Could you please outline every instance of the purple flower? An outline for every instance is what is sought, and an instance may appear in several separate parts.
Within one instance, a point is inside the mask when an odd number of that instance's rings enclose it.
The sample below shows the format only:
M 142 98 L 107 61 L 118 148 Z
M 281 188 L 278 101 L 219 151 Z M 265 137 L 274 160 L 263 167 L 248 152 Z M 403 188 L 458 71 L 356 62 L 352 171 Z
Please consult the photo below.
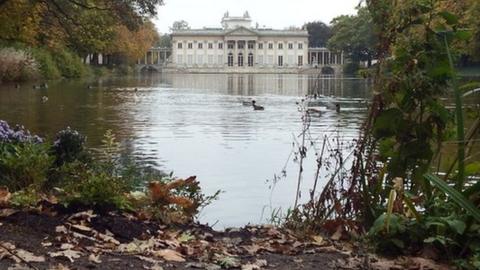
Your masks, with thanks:
M 22 126 L 17 125 L 15 128 L 11 128 L 6 121 L 0 120 L 0 143 L 42 143 L 43 139 L 36 135 L 31 135 L 31 133 Z

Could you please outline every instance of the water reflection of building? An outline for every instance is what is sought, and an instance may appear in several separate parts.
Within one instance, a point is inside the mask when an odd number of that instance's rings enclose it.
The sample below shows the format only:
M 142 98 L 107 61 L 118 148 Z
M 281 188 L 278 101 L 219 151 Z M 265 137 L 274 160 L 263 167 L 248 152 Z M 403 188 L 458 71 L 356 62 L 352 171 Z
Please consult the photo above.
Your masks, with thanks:
M 331 96 L 364 96 L 368 88 L 365 80 L 355 79 L 347 79 L 339 77 L 327 76 L 320 76 L 304 74 L 166 74 L 162 76 L 165 83 L 174 88 L 181 89 L 198 89 L 212 91 L 222 94 L 250 96 L 271 94 L 272 95 L 299 96 L 316 93 L 320 95 Z

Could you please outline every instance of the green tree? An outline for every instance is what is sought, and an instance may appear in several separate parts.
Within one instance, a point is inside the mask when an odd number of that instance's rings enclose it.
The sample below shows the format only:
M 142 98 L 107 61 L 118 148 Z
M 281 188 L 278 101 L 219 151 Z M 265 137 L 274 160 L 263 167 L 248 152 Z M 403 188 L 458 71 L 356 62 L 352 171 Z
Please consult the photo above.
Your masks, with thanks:
M 170 26 L 170 31 L 185 30 L 190 29 L 189 23 L 184 20 L 178 20 L 180 21 L 175 21 L 172 26 L 171 28 Z
M 318 21 L 313 21 L 315 22 L 311 22 L 304 24 L 303 29 L 307 30 L 309 35 L 309 47 L 324 47 L 326 46 L 328 41 L 332 35 L 332 30 L 329 26 L 322 22 Z
M 354 63 L 358 63 L 360 61 L 367 61 L 369 66 L 371 66 L 371 62 L 375 57 L 375 47 L 377 42 L 377 38 L 374 30 L 374 26 L 371 15 L 367 9 L 363 7 L 359 7 L 356 15 L 343 15 L 335 18 L 331 21 L 333 34 L 328 43 L 328 47 L 333 50 L 338 51 L 343 51 Z
M 172 40 L 170 35 L 166 34 L 162 35 L 161 35 L 158 42 L 157 42 L 156 46 L 164 48 L 171 48 L 172 46 Z

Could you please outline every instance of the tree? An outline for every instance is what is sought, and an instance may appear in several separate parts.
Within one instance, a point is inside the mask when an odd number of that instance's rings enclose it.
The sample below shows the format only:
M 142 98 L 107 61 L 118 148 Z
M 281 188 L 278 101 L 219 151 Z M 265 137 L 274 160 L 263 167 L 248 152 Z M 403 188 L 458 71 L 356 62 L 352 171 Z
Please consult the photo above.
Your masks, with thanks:
M 144 56 L 144 53 L 159 41 L 159 36 L 152 22 L 147 22 L 142 25 L 139 29 L 135 31 L 131 31 L 125 26 L 117 26 L 116 31 L 115 37 L 112 41 L 112 45 L 108 53 L 116 56 L 116 63 L 121 64 L 126 62 L 131 63 Z
M 172 46 L 172 40 L 170 35 L 166 34 L 159 36 L 159 40 L 156 45 L 158 47 L 167 48 L 171 48 Z
M 185 30 L 190 29 L 189 23 L 184 20 L 179 20 L 181 21 L 175 21 L 172 26 L 171 28 L 170 26 L 170 31 L 172 31 Z
M 333 34 L 329 41 L 327 46 L 332 50 L 337 51 L 343 51 L 354 63 L 358 63 L 360 61 L 367 61 L 369 66 L 371 66 L 371 62 L 375 56 L 375 47 L 377 42 L 377 38 L 374 29 L 372 18 L 368 10 L 364 6 L 357 9 L 357 15 L 344 15 L 334 18 L 331 23 L 332 25 L 332 30 Z
M 10 42 L 21 42 L 31 46 L 46 46 L 50 48 L 67 47 L 82 55 L 93 52 L 101 52 L 106 51 L 108 46 L 112 46 L 112 42 L 118 26 L 124 26 L 130 31 L 134 32 L 140 29 L 147 22 L 149 17 L 156 15 L 158 6 L 163 3 L 163 0 L 1 0 L 0 5 L 0 18 L 2 22 L 0 26 L 0 40 Z
M 309 35 L 309 47 L 324 47 L 327 45 L 327 41 L 329 40 L 332 35 L 332 31 L 330 27 L 324 23 L 319 21 L 313 21 L 315 22 L 311 22 L 304 24 L 303 29 L 307 30 Z

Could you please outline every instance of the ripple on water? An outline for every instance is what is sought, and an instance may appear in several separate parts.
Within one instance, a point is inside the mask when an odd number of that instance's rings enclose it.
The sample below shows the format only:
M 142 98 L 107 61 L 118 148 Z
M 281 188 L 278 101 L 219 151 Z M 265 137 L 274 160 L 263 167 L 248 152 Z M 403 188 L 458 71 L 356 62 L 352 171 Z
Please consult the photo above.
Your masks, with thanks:
M 342 110 L 340 114 L 319 105 L 320 115 L 312 115 L 309 138 L 321 146 L 325 134 L 331 139 L 338 135 L 342 142 L 349 142 L 356 138 L 365 115 L 368 86 L 364 81 L 356 79 L 323 78 L 318 84 L 309 75 L 260 75 L 162 74 L 163 75 L 120 79 L 88 83 L 99 87 L 94 90 L 85 90 L 86 83 L 71 82 L 53 83 L 46 93 L 38 93 L 30 89 L 0 91 L 0 117 L 12 123 L 20 123 L 41 134 L 52 136 L 59 129 L 70 126 L 87 135 L 89 144 L 98 147 L 106 130 L 111 129 L 124 144 L 126 150 L 142 162 L 172 172 L 181 177 L 197 175 L 204 190 L 210 194 L 219 189 L 223 190 L 219 200 L 205 210 L 200 217 L 202 221 L 212 223 L 220 219 L 219 226 L 237 226 L 252 222 L 259 222 L 263 207 L 278 207 L 287 208 L 293 203 L 297 168 L 295 164 L 289 163 L 287 167 L 287 178 L 278 184 L 270 197 L 271 191 L 265 181 L 281 170 L 290 154 L 293 141 L 298 140 L 302 125 L 296 103 L 310 93 L 316 92 L 322 95 L 319 100 L 342 103 Z M 314 152 L 308 152 L 305 162 L 305 178 L 302 184 L 302 193 L 307 194 L 314 171 L 315 157 Z M 265 107 L 265 111 L 253 111 L 252 106 L 243 106 L 242 101 L 256 100 L 258 104 Z M 47 104 L 41 104 L 40 97 L 46 94 L 50 97 Z M 319 89 L 312 89 L 314 85 L 320 85 Z M 135 93 L 132 89 L 136 87 L 140 90 Z

